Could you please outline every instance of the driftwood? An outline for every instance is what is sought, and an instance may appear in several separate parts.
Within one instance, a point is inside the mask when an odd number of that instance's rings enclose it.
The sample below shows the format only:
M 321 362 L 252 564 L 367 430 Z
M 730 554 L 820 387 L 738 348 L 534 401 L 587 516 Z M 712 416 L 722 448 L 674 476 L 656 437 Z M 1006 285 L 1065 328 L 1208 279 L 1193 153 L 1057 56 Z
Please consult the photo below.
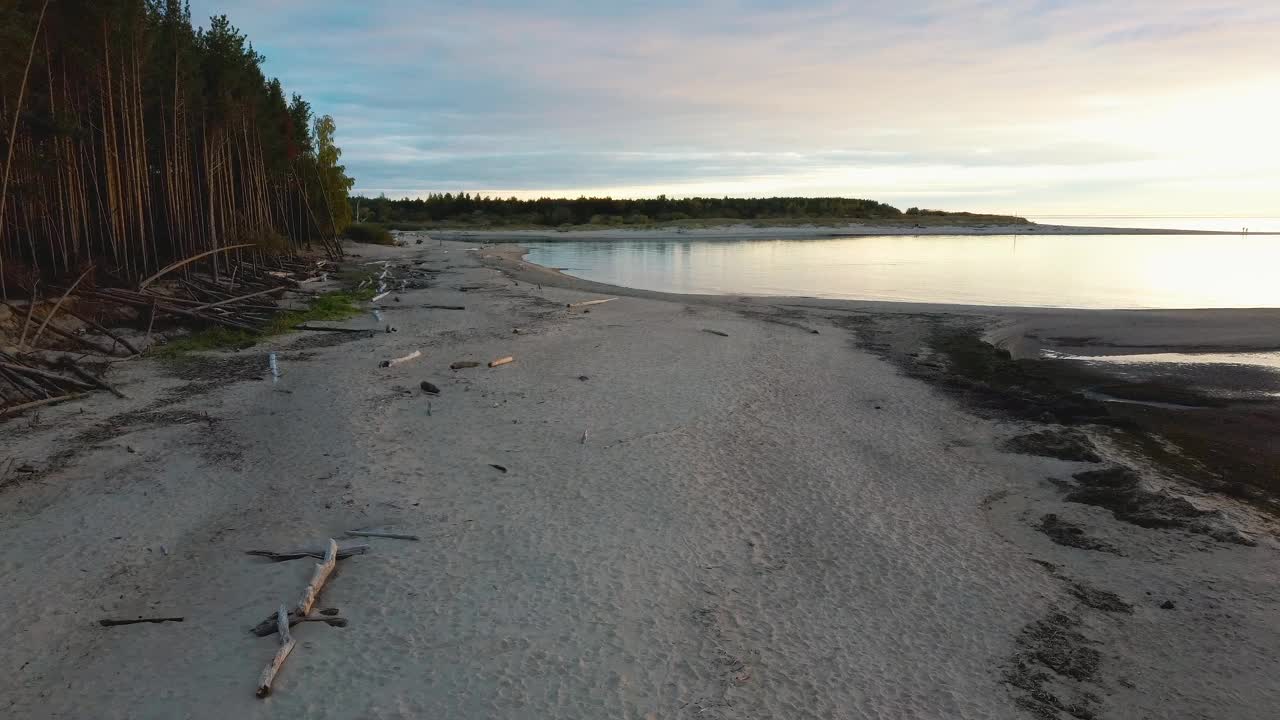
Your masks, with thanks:
M 389 291 L 387 292 L 383 292 L 371 298 L 370 303 L 374 303 L 383 298 L 391 294 Z
M 350 536 L 363 537 L 372 537 L 407 540 L 416 541 L 420 540 L 419 536 L 415 535 L 393 533 L 374 530 L 349 530 L 345 533 Z
M 380 366 L 385 368 L 387 367 L 391 367 L 416 359 L 422 355 L 421 351 L 416 350 L 408 355 L 390 360 L 383 361 Z
M 80 283 L 87 276 L 93 271 L 94 267 L 90 265 L 63 294 L 52 309 L 32 339 L 31 344 L 33 348 L 37 346 L 39 339 L 48 325 L 52 320 L 67 298 L 71 293 Z
M 270 664 L 265 668 L 261 676 L 256 693 L 257 697 L 263 698 L 270 694 L 272 683 L 279 670 L 295 646 L 296 642 L 291 636 L 289 628 L 288 614 L 284 605 L 280 605 L 277 614 L 277 630 L 280 635 L 280 645 Z
M 248 247 L 253 247 L 252 243 L 246 243 L 216 249 L 203 252 L 171 264 L 139 283 L 139 290 L 144 289 L 153 281 L 173 271 L 205 257 L 215 254 Z
M 276 562 L 285 561 L 309 557 L 324 559 L 325 550 L 312 548 L 281 552 L 262 550 L 253 550 L 245 551 L 245 554 L 264 557 Z M 340 548 L 337 555 L 337 559 L 344 559 L 356 555 L 367 553 L 371 546 L 367 545 L 348 545 Z
M 419 307 L 427 309 L 454 310 L 465 310 L 465 306 L 457 305 L 446 305 L 424 304 Z
M 335 540 L 330 539 L 323 562 L 315 566 L 315 571 L 312 578 L 295 608 L 288 613 L 288 623 L 292 624 L 303 621 L 310 613 L 322 586 L 334 569 L 338 555 L 338 546 Z M 256 635 L 265 636 L 277 631 L 274 625 L 276 621 L 273 615 L 254 627 L 252 631 Z
M 605 303 L 613 301 L 619 298 L 607 298 L 605 299 L 592 300 L 566 304 L 568 308 L 576 308 L 583 307 Z
M 702 331 L 711 334 L 723 337 L 729 337 L 728 333 L 716 330 L 704 328 Z
M 336 566 L 338 547 L 336 540 L 330 539 L 329 545 L 322 563 L 316 565 L 312 578 L 305 590 L 295 610 L 300 617 L 306 617 L 312 609 L 324 584 Z
M 87 382 L 100 388 L 109 391 L 114 395 L 122 399 L 126 399 L 126 396 L 119 390 L 110 384 L 95 376 L 85 370 L 65 356 L 60 363 L 73 373 Z
M 296 607 L 290 612 L 282 603 L 274 616 L 274 631 L 279 634 L 280 645 L 268 666 L 263 670 L 256 693 L 257 697 L 262 698 L 270 694 L 273 681 L 285 661 L 296 645 L 296 641 L 292 638 L 289 628 L 298 622 L 323 622 L 343 628 L 346 624 L 346 620 L 336 616 L 336 610 L 327 610 L 314 617 L 310 615 L 322 587 L 335 568 L 339 550 L 337 542 L 331 538 L 322 563 L 316 565 L 313 575 Z
M 95 385 L 78 380 L 28 366 L 5 362 L 0 361 L 0 366 L 15 373 L 22 373 L 44 378 L 58 383 L 86 389 L 94 389 Z
M 112 332 L 100 324 L 68 307 L 64 311 L 91 327 L 100 333 L 110 338 L 121 345 L 134 355 L 140 354 L 140 351 L 126 339 Z
M 74 392 L 67 395 L 63 395 L 56 397 L 46 397 L 45 400 L 38 400 L 31 402 L 25 402 L 21 405 L 15 405 L 8 407 L 0 407 L 0 418 L 4 418 L 5 415 L 16 415 L 25 410 L 30 410 L 34 407 L 39 407 L 43 405 L 54 405 L 71 400 L 76 400 L 77 397 L 83 397 L 87 393 L 79 392 Z
M 492 361 L 488 364 L 488 367 L 492 368 L 507 364 L 514 362 L 514 358 L 511 356 L 504 356 L 506 357 L 499 358 Z
M 183 622 L 185 617 L 166 617 L 144 618 L 140 617 L 135 619 L 102 619 L 98 621 L 101 626 L 108 627 L 147 623 Z
M 283 286 L 270 288 L 247 294 L 196 307 L 192 311 L 199 311 L 230 304 L 257 297 L 264 295 L 284 292 L 287 288 Z
M 291 611 L 288 615 L 288 620 L 290 627 L 305 622 L 322 622 L 334 627 L 346 627 L 348 623 L 347 619 L 338 616 L 339 608 L 324 608 L 304 617 L 296 615 L 296 611 Z M 273 614 L 252 629 L 253 634 L 260 637 L 265 637 L 278 632 L 278 618 Z
M 37 302 L 37 292 L 33 289 L 28 305 L 25 319 L 23 324 L 18 346 L 20 350 L 24 346 L 27 334 L 34 313 L 34 309 Z M 10 308 L 16 310 L 13 305 L 9 305 Z
M 110 351 L 99 346 L 78 335 L 66 331 L 54 325 L 49 325 L 46 329 L 59 336 L 77 343 L 91 350 L 96 354 L 111 355 Z M 43 321 L 45 318 L 29 313 L 34 319 Z M 16 307 L 8 303 L 0 303 L 5 305 L 16 311 Z
M 473 361 L 457 361 L 450 364 L 450 369 L 455 370 L 479 367 L 481 363 Z

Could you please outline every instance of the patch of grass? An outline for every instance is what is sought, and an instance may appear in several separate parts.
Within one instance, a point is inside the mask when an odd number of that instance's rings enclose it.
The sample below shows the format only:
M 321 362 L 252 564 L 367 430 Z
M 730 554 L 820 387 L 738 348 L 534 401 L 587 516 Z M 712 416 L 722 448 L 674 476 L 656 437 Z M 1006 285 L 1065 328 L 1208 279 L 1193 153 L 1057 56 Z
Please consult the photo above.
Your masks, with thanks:
M 218 350 L 241 350 L 252 346 L 264 338 L 290 332 L 295 325 L 313 321 L 339 321 L 360 314 L 363 310 L 357 304 L 370 300 L 374 294 L 372 287 L 359 290 L 341 291 L 321 295 L 310 300 L 308 309 L 281 312 L 262 331 L 254 332 L 218 326 L 208 327 L 172 341 L 154 350 L 150 354 L 163 358 L 176 358 L 195 352 Z
M 343 232 L 343 237 L 356 242 L 389 246 L 394 245 L 394 239 L 385 225 L 373 223 L 352 223 Z

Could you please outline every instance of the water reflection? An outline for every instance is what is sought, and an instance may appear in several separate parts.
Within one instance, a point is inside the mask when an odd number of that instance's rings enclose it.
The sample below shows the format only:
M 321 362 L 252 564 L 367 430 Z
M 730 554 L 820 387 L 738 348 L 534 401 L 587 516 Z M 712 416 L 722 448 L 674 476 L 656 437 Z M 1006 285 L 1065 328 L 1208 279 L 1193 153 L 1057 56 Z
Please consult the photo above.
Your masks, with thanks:
M 1109 308 L 1280 307 L 1280 282 L 1274 281 L 1280 266 L 1280 238 L 1265 236 L 1101 236 L 912 236 L 821 239 L 723 240 L 592 240 L 528 243 L 530 262 L 567 269 L 567 274 L 622 286 L 681 293 L 813 296 L 835 298 L 996 305 Z

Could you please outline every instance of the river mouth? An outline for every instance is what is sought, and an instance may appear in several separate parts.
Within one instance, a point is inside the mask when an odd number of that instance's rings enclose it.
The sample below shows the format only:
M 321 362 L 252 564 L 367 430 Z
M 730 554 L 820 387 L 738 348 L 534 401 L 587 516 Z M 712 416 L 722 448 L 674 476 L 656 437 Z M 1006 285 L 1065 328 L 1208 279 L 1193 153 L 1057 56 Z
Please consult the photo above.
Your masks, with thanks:
M 1159 353 L 1120 355 L 1077 355 L 1045 350 L 1041 354 L 1045 359 L 1076 363 L 1102 371 L 1132 386 L 1154 385 L 1157 389 L 1144 398 L 1125 395 L 1109 398 L 1114 401 L 1149 403 L 1166 403 L 1173 406 L 1200 406 L 1202 403 L 1184 403 L 1176 398 L 1187 392 L 1217 401 L 1266 401 L 1280 398 L 1280 352 L 1233 353 Z M 1110 395 L 1105 388 L 1096 388 L 1095 393 Z

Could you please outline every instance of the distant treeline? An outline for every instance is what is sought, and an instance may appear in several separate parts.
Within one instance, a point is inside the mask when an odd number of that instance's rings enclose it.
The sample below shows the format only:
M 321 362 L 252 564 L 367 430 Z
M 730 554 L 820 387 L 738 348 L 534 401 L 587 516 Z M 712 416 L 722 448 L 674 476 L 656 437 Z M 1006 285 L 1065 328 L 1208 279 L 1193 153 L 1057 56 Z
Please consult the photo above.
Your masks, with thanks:
M 350 220 L 346 194 L 352 182 L 344 173 L 330 117 L 313 118 L 309 104 L 297 95 L 287 98 L 279 81 L 263 76 L 261 55 L 225 17 L 212 17 L 208 29 L 196 30 L 183 0 L 9 0 L 0 4 L 0 155 L 4 182 L 0 189 L 0 283 L 5 294 L 94 265 L 98 271 L 123 280 L 139 279 L 176 259 L 217 248 L 249 242 L 264 252 L 285 252 L 313 239 L 328 243 Z
M 371 198 L 351 197 L 353 213 L 358 210 L 360 221 L 397 225 L 440 223 L 464 223 L 480 225 L 522 224 L 555 226 L 566 225 L 629 225 L 696 219 L 841 219 L 892 220 L 915 216 L 976 217 L 966 214 L 912 208 L 905 213 L 892 206 L 872 200 L 833 197 L 823 198 L 786 197 L 760 198 L 669 198 L 664 195 L 651 199 L 575 198 L 544 198 L 532 200 L 489 197 L 464 193 L 432 194 L 425 198 L 392 200 L 385 197 Z

